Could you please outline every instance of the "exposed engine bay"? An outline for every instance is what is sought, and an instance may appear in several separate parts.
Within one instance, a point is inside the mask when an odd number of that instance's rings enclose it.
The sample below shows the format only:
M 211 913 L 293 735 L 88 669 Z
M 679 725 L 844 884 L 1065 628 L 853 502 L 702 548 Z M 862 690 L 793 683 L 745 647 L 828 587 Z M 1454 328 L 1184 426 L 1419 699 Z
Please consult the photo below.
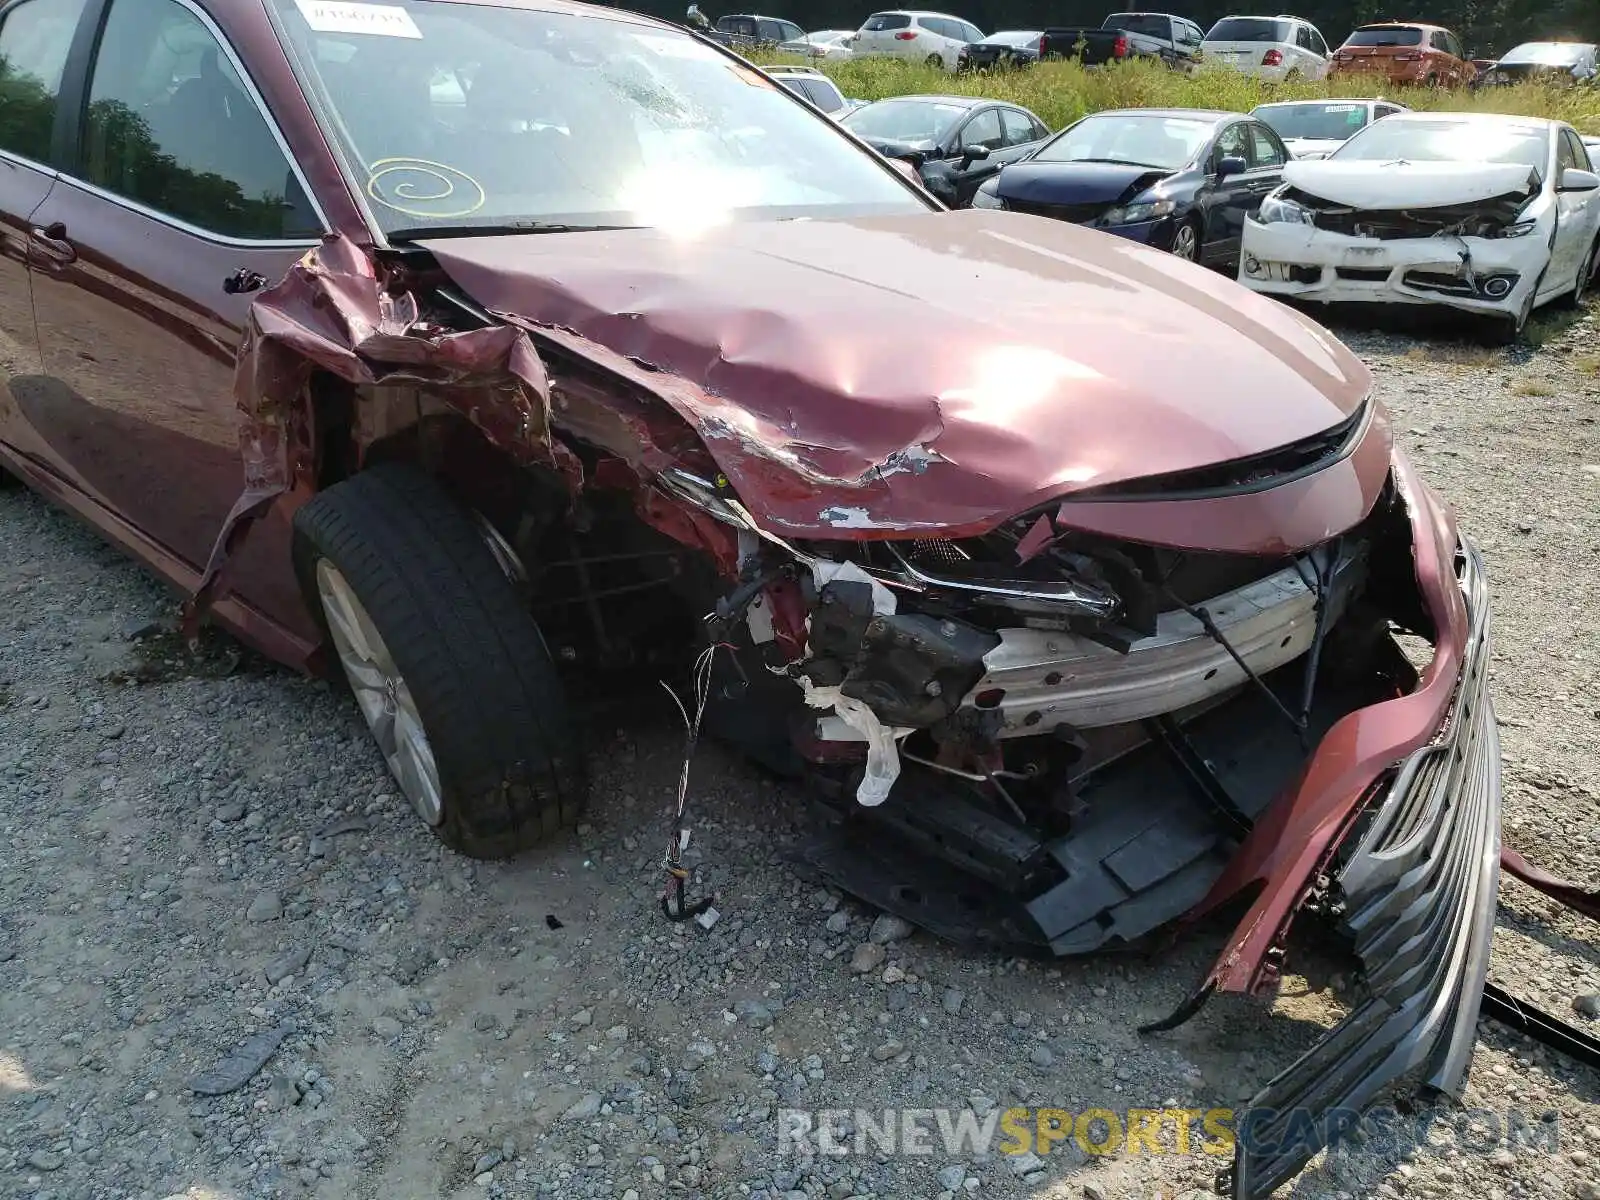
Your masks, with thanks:
M 1310 213 L 1310 223 L 1319 229 L 1351 236 L 1384 240 L 1435 237 L 1470 237 L 1493 238 L 1501 235 L 1507 227 L 1516 223 L 1537 189 L 1510 192 L 1479 202 L 1424 207 L 1360 208 L 1324 199 L 1299 188 L 1289 187 L 1278 198 L 1300 206 Z

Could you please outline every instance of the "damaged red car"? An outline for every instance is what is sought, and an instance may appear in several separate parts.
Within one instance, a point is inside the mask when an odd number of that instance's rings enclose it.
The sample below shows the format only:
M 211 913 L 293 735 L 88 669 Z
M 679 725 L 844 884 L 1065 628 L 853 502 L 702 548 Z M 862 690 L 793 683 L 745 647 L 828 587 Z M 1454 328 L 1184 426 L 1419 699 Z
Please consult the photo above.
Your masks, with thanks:
M 344 676 L 402 790 L 443 842 L 473 856 L 511 855 L 575 819 L 585 795 L 574 695 L 676 673 L 700 680 L 704 729 L 811 787 L 832 818 L 812 853 L 838 885 L 948 937 L 1012 950 L 1072 956 L 1124 944 L 1239 899 L 1246 915 L 1196 997 L 1272 986 L 1291 921 L 1314 912 L 1366 967 L 1353 1014 L 1255 1099 L 1230 1186 L 1237 1197 L 1265 1196 L 1321 1144 L 1294 1115 L 1362 1105 L 1401 1081 L 1448 1092 L 1462 1084 L 1483 989 L 1499 867 L 1499 756 L 1489 696 L 1486 591 L 1477 553 L 1396 448 L 1364 365 L 1316 323 L 1200 268 L 1111 236 L 1024 214 L 945 210 L 859 141 L 742 60 L 679 29 L 620 11 L 551 1 L 15 0 L 0 7 L 0 464 L 149 563 L 212 619 L 283 663 Z

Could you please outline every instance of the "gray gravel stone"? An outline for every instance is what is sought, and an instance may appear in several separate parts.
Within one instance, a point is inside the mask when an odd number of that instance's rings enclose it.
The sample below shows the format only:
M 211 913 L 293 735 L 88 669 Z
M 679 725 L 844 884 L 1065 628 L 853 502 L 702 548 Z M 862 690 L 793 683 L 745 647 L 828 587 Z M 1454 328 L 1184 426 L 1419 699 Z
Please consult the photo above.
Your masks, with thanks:
M 881 944 L 866 941 L 856 946 L 850 962 L 850 970 L 857 974 L 867 974 L 875 971 L 881 966 L 886 956 L 886 952 Z
M 270 891 L 264 891 L 257 894 L 251 901 L 246 910 L 245 916 L 250 922 L 263 923 L 279 919 L 283 913 L 283 904 L 278 894 Z
M 870 942 L 881 945 L 885 945 L 908 938 L 915 928 L 906 920 L 898 916 L 890 914 L 881 914 L 872 923 L 868 936 Z

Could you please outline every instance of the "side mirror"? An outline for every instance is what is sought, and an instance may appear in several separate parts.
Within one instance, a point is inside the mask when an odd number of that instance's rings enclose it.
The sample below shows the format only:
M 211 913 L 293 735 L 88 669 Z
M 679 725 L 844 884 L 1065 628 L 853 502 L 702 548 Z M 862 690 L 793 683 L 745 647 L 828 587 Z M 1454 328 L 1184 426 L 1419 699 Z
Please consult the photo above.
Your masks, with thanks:
M 1594 172 L 1575 168 L 1566 168 L 1562 172 L 1557 189 L 1558 192 L 1588 192 L 1600 189 L 1600 176 Z
M 991 152 L 989 147 L 980 144 L 968 146 L 963 149 L 961 156 L 961 160 L 963 167 L 969 166 L 975 162 L 987 159 Z
M 1225 156 L 1218 162 L 1215 174 L 1219 180 L 1245 172 L 1247 168 L 1247 163 L 1243 158 L 1235 156 Z

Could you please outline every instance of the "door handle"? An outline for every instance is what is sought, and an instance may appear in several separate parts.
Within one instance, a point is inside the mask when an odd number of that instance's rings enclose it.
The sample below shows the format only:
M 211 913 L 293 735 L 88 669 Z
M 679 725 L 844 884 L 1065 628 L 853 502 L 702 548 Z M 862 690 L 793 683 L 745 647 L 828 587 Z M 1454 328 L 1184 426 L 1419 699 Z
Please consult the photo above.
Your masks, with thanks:
M 74 263 L 78 257 L 75 247 L 66 238 L 67 229 L 64 223 L 58 221 L 42 227 L 31 227 L 29 231 L 31 242 L 43 251 L 43 256 L 51 265 L 64 266 Z
M 268 282 L 265 276 L 251 269 L 241 267 L 223 281 L 223 290 L 228 294 L 241 294 L 257 291 Z

